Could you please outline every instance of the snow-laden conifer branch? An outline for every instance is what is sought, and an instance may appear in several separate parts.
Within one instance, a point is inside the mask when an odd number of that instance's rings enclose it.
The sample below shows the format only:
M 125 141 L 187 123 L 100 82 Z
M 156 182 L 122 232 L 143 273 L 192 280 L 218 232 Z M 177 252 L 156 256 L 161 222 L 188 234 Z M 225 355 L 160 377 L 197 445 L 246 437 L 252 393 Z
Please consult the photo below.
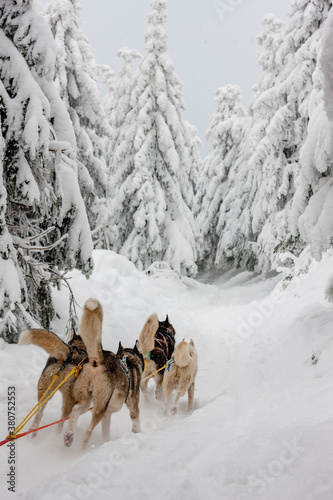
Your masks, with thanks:
M 58 240 L 51 244 L 44 246 L 40 246 L 32 245 L 31 242 L 36 239 L 39 239 L 47 234 L 52 230 L 54 230 L 54 227 L 41 234 L 26 238 L 21 238 L 17 236 L 12 236 L 13 243 L 14 247 L 18 249 L 22 249 L 34 252 L 43 252 L 54 248 L 67 238 L 68 238 L 68 234 L 64 234 Z

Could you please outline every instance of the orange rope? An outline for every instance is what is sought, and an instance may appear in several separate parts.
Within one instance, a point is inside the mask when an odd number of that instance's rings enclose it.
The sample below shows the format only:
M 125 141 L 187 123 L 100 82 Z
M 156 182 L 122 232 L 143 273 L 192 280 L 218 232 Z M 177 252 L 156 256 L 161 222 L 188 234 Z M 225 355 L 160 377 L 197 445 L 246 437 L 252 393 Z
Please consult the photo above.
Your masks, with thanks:
M 66 418 L 56 421 L 38 428 L 32 429 L 23 433 L 18 434 L 12 439 L 8 438 L 4 439 L 6 440 L 0 441 L 0 446 L 2 446 L 8 442 L 14 441 L 19 438 L 23 437 L 29 434 L 51 426 L 65 421 L 69 419 L 69 417 L 66 417 Z M 88 411 L 93 409 L 93 407 L 92 407 L 87 410 Z

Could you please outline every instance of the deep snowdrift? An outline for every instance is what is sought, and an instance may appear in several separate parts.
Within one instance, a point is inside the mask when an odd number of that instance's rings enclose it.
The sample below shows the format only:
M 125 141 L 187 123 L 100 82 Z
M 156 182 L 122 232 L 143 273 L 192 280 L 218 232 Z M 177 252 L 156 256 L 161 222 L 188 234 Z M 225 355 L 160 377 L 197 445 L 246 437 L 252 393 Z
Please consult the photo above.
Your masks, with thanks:
M 193 338 L 199 355 L 199 367 L 195 396 L 195 410 L 190 416 L 186 412 L 186 398 L 181 400 L 179 415 L 175 417 L 163 418 L 163 404 L 154 400 L 152 387 L 148 404 L 141 403 L 141 434 L 133 435 L 127 408 L 112 417 L 110 442 L 102 443 L 99 426 L 95 429 L 87 452 L 81 453 L 80 441 L 90 418 L 89 413 L 79 419 L 76 439 L 71 449 L 66 449 L 55 427 L 40 431 L 36 439 L 25 437 L 16 442 L 16 494 L 8 490 L 7 478 L 9 450 L 7 446 L 0 447 L 0 498 L 43 499 L 134 499 L 233 500 L 267 499 L 272 500 L 331 500 L 333 496 L 333 400 L 333 307 L 325 298 L 324 291 L 333 266 L 333 253 L 328 253 L 320 263 L 313 262 L 308 273 L 290 282 L 282 282 L 283 274 L 265 281 L 249 273 L 230 272 L 218 277 L 207 275 L 200 281 L 180 278 L 170 271 L 153 271 L 149 277 L 139 272 L 124 258 L 108 251 L 94 251 L 95 269 L 89 281 L 76 272 L 72 273 L 71 287 L 80 306 L 90 296 L 98 297 L 104 308 L 103 344 L 106 349 L 116 350 L 120 339 L 124 346 L 132 346 L 149 314 L 156 311 L 162 320 L 167 312 L 177 332 L 177 341 Z M 16 386 L 17 424 L 36 403 L 36 383 L 48 355 L 34 346 L 15 346 L 0 342 L 0 440 L 7 436 L 7 387 Z M 68 292 L 64 289 L 54 294 L 57 311 L 61 317 L 54 320 L 53 329 L 63 337 L 68 314 Z M 45 409 L 42 425 L 59 419 L 61 399 L 57 394 Z

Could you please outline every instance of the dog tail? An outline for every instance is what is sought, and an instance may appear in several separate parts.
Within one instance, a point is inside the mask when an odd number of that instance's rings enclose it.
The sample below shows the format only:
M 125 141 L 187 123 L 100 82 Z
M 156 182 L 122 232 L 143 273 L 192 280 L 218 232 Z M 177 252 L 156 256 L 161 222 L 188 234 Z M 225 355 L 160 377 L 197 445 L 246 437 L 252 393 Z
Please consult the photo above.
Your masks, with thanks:
M 19 339 L 18 344 L 28 344 L 32 343 L 42 348 L 52 356 L 60 361 L 65 361 L 70 354 L 70 347 L 64 342 L 54 333 L 50 331 L 42 329 L 30 329 L 22 332 Z
M 80 331 L 79 333 L 84 342 L 88 356 L 89 362 L 94 364 L 94 365 L 103 363 L 104 356 L 101 342 L 102 328 L 103 313 L 101 304 L 95 299 L 91 298 L 86 301 L 80 326 Z
M 190 344 L 183 340 L 176 347 L 173 353 L 173 357 L 176 365 L 180 367 L 184 367 L 188 365 L 195 352 L 194 344 L 192 340 Z
M 145 358 L 147 358 L 150 351 L 154 350 L 155 335 L 159 327 L 159 322 L 157 314 L 155 312 L 149 316 L 139 336 L 139 343 L 140 351 Z

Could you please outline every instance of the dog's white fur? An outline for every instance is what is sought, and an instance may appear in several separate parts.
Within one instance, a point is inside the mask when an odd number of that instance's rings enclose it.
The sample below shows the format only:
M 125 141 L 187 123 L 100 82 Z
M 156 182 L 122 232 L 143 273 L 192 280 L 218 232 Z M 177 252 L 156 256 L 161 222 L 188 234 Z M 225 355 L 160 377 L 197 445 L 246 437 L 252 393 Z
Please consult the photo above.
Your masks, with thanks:
M 174 389 L 177 391 L 176 397 L 171 410 L 172 413 L 176 413 L 178 409 L 178 400 L 188 392 L 188 410 L 192 412 L 193 408 L 194 398 L 195 380 L 197 373 L 197 353 L 192 338 L 189 344 L 184 340 L 177 345 L 173 354 L 174 363 L 170 366 L 169 370 L 165 370 L 163 381 L 163 388 L 165 403 L 164 412 L 167 416 L 171 395 Z

